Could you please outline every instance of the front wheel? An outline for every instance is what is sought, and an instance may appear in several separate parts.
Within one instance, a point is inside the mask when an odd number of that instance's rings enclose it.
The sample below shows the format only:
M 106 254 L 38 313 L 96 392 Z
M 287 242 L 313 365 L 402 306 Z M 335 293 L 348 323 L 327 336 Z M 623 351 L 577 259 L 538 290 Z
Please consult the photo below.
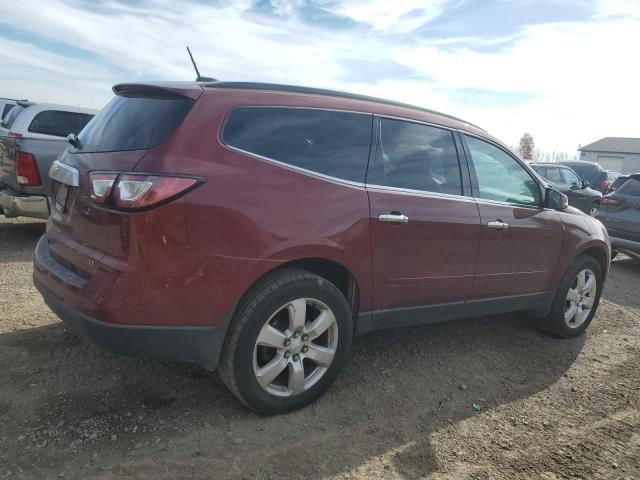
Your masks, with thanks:
M 270 274 L 253 287 L 239 306 L 223 349 L 219 373 L 225 384 L 244 404 L 258 413 L 265 415 L 281 414 L 304 406 L 316 400 L 331 386 L 345 362 L 351 345 L 353 329 L 351 310 L 344 296 L 336 286 L 322 277 L 300 270 L 287 269 Z
M 548 316 L 540 321 L 540 328 L 558 337 L 567 338 L 579 336 L 584 332 L 594 317 L 598 306 L 603 284 L 602 270 L 599 264 L 590 256 L 580 255 L 571 263 L 560 282 L 555 298 Z
M 600 203 L 597 201 L 595 201 L 591 203 L 587 212 L 589 216 L 595 217 L 598 215 L 600 208 Z

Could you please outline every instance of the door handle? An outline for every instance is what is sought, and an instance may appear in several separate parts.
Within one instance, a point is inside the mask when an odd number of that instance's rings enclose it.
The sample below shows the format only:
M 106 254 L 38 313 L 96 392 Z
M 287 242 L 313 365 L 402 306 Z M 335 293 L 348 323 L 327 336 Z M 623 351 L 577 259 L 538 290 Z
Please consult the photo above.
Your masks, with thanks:
M 379 215 L 378 219 L 382 222 L 401 223 L 408 223 L 409 219 L 407 216 L 400 214 L 382 214 L 384 215 Z
M 496 221 L 488 222 L 487 226 L 490 228 L 495 229 L 500 231 L 508 229 L 508 224 L 498 220 Z

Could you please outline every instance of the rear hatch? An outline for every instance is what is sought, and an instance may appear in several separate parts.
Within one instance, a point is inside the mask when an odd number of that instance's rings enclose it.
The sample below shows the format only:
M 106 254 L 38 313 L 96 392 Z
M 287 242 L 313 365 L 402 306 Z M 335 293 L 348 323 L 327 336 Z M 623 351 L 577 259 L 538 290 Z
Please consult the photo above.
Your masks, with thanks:
M 132 172 L 141 160 L 152 151 L 161 149 L 163 144 L 167 143 L 191 110 L 202 89 L 194 84 L 189 89 L 161 84 L 131 84 L 114 86 L 115 97 L 79 134 L 75 143 L 59 159 L 63 171 L 70 165 L 71 173 L 62 171 L 57 174 L 52 170 L 52 175 L 55 179 L 52 189 L 51 216 L 48 228 L 48 234 L 52 251 L 59 249 L 60 256 L 65 257 L 65 250 L 80 248 L 90 249 L 92 258 L 99 252 L 115 257 L 127 257 L 129 241 L 122 241 L 133 235 L 130 214 L 112 210 L 96 204 L 92 199 L 93 189 L 90 179 L 90 172 Z M 62 247 L 59 243 L 65 243 L 67 248 Z

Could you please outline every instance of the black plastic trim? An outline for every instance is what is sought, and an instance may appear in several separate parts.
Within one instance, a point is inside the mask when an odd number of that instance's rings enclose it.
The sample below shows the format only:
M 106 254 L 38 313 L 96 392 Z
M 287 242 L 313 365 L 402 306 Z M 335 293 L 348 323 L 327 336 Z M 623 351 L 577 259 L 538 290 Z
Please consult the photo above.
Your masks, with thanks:
M 531 293 L 508 296 L 487 298 L 431 305 L 427 305 L 375 311 L 361 313 L 357 319 L 355 334 L 360 335 L 381 330 L 401 328 L 442 322 L 459 319 L 479 317 L 496 314 L 523 311 L 529 311 L 539 316 L 545 316 L 549 311 L 554 295 L 550 293 Z
M 113 324 L 90 317 L 69 307 L 59 298 L 52 293 L 34 275 L 34 284 L 43 296 L 45 302 L 56 315 L 76 334 L 104 349 L 116 353 L 128 355 L 194 363 L 208 370 L 215 370 L 218 364 L 231 314 L 227 315 L 220 324 L 213 326 L 138 326 Z

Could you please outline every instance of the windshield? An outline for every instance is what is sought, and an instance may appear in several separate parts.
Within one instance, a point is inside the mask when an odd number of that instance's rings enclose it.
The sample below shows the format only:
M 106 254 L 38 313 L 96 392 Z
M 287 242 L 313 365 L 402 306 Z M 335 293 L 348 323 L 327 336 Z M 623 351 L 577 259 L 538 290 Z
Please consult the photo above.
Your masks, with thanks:
M 182 122 L 194 104 L 193 100 L 181 96 L 166 94 L 151 95 L 147 94 L 123 95 L 117 96 L 95 117 L 87 125 L 78 136 L 80 143 L 79 149 L 72 149 L 72 152 L 98 152 L 140 150 L 154 148 L 168 138 Z

